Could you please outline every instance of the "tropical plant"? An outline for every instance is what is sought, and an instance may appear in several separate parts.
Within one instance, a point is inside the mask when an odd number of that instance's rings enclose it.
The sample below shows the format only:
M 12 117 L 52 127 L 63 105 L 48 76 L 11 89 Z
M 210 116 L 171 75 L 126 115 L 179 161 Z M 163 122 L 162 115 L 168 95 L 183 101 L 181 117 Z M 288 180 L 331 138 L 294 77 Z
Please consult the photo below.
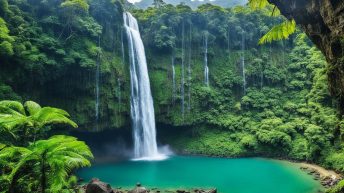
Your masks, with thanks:
M 3 100 L 5 101 L 0 101 L 0 133 L 10 134 L 13 138 L 17 139 L 19 137 L 29 136 L 33 134 L 33 139 L 35 142 L 37 133 L 44 129 L 48 129 L 47 125 L 48 126 L 55 124 L 66 124 L 76 128 L 77 124 L 70 119 L 70 115 L 65 111 L 61 109 L 50 107 L 42 107 L 38 104 L 32 101 L 28 101 L 23 104 L 19 102 L 15 101 Z M 18 136 L 17 133 L 19 132 L 23 132 L 24 136 Z
M 0 171 L 2 176 L 0 181 L 3 187 L 6 185 L 9 193 L 19 192 L 16 190 L 25 190 L 31 192 L 48 192 L 55 193 L 71 188 L 69 184 L 72 178 L 72 171 L 77 168 L 89 166 L 91 165 L 90 160 L 93 156 L 88 146 L 84 142 L 79 141 L 74 137 L 58 135 L 45 140 L 40 140 L 35 143 L 30 144 L 27 148 L 23 147 L 10 146 L 6 147 L 0 151 Z
M 281 40 L 286 39 L 292 34 L 295 32 L 296 28 L 296 24 L 294 19 L 290 19 L 290 20 L 285 18 L 285 21 L 279 24 L 272 27 L 270 31 L 269 31 L 264 35 L 263 35 L 259 41 L 259 44 L 263 44 L 269 42 Z M 273 8 L 271 11 L 271 16 L 280 16 L 280 12 L 278 8 L 276 6 L 269 3 L 268 0 L 249 0 L 248 4 L 251 8 L 255 10 L 258 9 L 263 9 L 268 7 L 269 6 L 273 6 Z

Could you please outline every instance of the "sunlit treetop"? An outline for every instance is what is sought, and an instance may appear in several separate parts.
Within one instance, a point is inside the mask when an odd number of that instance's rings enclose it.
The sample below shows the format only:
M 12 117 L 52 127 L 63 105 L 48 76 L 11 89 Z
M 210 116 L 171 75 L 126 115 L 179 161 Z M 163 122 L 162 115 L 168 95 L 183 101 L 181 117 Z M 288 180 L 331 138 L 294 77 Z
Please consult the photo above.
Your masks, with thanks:
M 81 10 L 87 12 L 89 8 L 89 6 L 86 0 L 67 0 L 62 3 L 61 2 L 61 7 L 64 8 L 71 8 L 77 10 Z

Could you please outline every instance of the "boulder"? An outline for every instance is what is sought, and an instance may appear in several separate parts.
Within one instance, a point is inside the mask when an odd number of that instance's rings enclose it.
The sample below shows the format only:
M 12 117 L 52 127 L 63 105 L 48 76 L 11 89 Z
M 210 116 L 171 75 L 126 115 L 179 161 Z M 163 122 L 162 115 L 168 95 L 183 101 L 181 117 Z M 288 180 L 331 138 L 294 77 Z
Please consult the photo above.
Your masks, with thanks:
M 144 187 L 143 188 L 139 182 L 135 185 L 137 186 L 132 190 L 128 191 L 128 193 L 147 193 L 150 191 L 148 190 Z
M 94 178 L 87 184 L 86 189 L 86 193 L 113 193 L 113 191 L 110 185 L 106 183 L 102 182 L 98 179 L 96 178 Z

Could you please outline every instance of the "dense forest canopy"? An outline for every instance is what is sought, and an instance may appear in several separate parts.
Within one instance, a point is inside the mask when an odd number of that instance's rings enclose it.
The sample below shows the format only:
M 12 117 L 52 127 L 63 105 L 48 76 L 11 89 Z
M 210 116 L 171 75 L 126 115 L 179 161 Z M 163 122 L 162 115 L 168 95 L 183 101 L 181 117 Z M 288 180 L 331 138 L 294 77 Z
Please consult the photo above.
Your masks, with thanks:
M 336 107 L 338 103 L 330 96 L 327 74 L 329 67 L 323 55 L 303 32 L 298 29 L 289 39 L 258 46 L 259 39 L 275 25 L 285 21 L 280 17 L 271 17 L 272 6 L 261 10 L 253 10 L 246 6 L 238 6 L 227 8 L 205 3 L 194 9 L 183 3 L 176 5 L 167 4 L 162 1 L 155 1 L 153 6 L 143 9 L 137 9 L 125 3 L 111 0 L 24 0 L 0 0 L 0 100 L 36 101 L 45 106 L 54 106 L 67 110 L 81 129 L 95 132 L 105 130 L 128 130 L 130 123 L 130 87 L 126 38 L 123 28 L 123 10 L 129 10 L 137 18 L 145 47 L 154 102 L 156 119 L 162 133 L 166 134 L 160 140 L 169 143 L 178 151 L 208 155 L 239 157 L 240 156 L 262 156 L 311 161 L 344 173 L 344 152 L 342 146 L 343 120 Z M 28 124 L 38 123 L 24 139 L 12 138 L 16 130 L 1 138 L 1 144 L 20 146 L 28 146 L 24 150 L 14 147 L 4 154 L 7 161 L 15 165 L 17 160 L 11 160 L 9 155 L 19 153 L 23 156 L 30 154 L 39 155 L 52 145 L 60 146 L 58 140 L 79 144 L 84 153 L 77 164 L 71 166 L 87 166 L 92 156 L 88 148 L 74 138 L 63 136 L 50 137 L 50 127 L 31 119 L 30 111 L 26 110 L 20 112 L 26 119 L 14 128 L 21 128 Z M 25 192 L 25 188 L 40 189 L 55 184 L 51 181 L 32 185 L 23 183 L 19 192 Z M 75 178 L 62 172 L 61 177 L 70 176 L 67 181 L 60 181 L 66 189 L 75 183 Z M 58 111 L 67 117 L 60 122 L 76 127 L 75 123 L 69 119 L 69 114 L 64 111 Z M 209 86 L 204 81 L 204 64 L 209 65 Z M 23 166 L 25 172 L 27 165 L 42 157 L 36 156 L 29 159 Z M 33 178 L 39 176 L 39 164 L 32 176 L 25 176 Z M 49 163 L 51 167 L 47 174 L 57 168 L 52 167 L 55 163 L 53 158 Z M 7 168 L 1 168 L 0 172 L 7 173 Z M 99 104 L 95 101 L 99 90 Z M 11 181 L 15 177 L 15 173 L 10 173 Z M 173 128 L 164 131 L 163 127 Z M 0 121 L 0 129 L 2 125 L 8 126 Z M 99 66 L 99 78 L 96 72 Z M 37 145 L 28 143 L 35 141 Z

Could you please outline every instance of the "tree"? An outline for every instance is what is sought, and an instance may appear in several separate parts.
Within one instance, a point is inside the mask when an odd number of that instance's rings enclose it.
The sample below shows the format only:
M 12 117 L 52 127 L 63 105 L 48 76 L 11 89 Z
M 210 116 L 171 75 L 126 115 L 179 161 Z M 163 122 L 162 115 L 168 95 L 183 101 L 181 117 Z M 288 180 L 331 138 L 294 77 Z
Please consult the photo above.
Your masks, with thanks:
M 68 183 L 71 176 L 71 172 L 75 169 L 82 167 L 91 166 L 90 160 L 93 156 L 88 146 L 84 142 L 79 141 L 74 137 L 59 135 L 51 137 L 47 140 L 40 140 L 30 145 L 26 148 L 13 146 L 6 147 L 0 151 L 0 163 L 1 169 L 7 166 L 2 163 L 8 163 L 7 167 L 10 166 L 10 172 L 3 172 L 3 177 L 7 183 L 9 192 L 12 193 L 16 192 L 17 185 L 17 181 L 21 179 L 21 182 L 26 181 L 25 179 L 35 179 L 39 181 L 36 188 L 34 183 L 27 187 L 30 192 L 39 190 L 43 193 L 48 192 L 54 193 L 60 192 L 64 189 L 68 189 L 70 188 Z M 22 187 L 23 183 L 20 184 Z
M 37 133 L 45 129 L 50 129 L 46 127 L 48 126 L 56 124 L 64 124 L 69 125 L 75 128 L 77 127 L 77 124 L 70 119 L 70 115 L 65 111 L 61 109 L 50 107 L 42 107 L 38 104 L 32 101 L 28 101 L 23 104 L 16 101 L 11 101 L 5 100 L 0 102 L 0 133 L 2 132 L 10 135 L 14 138 L 29 136 L 33 133 L 33 139 L 35 142 Z M 21 136 L 16 135 L 19 132 L 21 132 Z
M 167 4 L 162 0 L 154 0 L 153 4 L 155 8 L 159 9 L 160 8 L 165 5 Z
M 0 55 L 6 55 L 10 56 L 13 55 L 13 48 L 12 43 L 14 42 L 14 38 L 9 35 L 9 29 L 7 28 L 5 20 L 3 20 L 0 16 Z

